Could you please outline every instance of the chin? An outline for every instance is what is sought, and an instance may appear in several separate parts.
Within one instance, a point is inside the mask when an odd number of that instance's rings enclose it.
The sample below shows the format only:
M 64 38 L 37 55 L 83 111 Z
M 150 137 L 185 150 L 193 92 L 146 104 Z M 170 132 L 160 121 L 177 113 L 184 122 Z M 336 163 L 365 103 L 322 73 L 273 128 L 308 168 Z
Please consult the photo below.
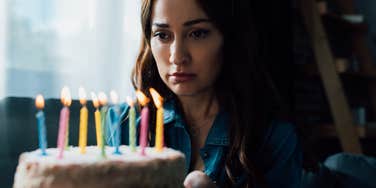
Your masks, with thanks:
M 178 96 L 191 96 L 195 95 L 196 92 L 188 91 L 180 91 L 182 90 L 174 91 L 173 89 L 173 93 Z
M 195 94 L 196 93 L 198 92 L 194 89 L 186 87 L 173 87 L 171 88 L 170 88 L 173 93 L 178 96 L 191 96 Z
M 174 94 L 178 96 L 185 97 L 193 96 L 205 93 L 209 91 L 208 89 L 189 88 L 187 87 L 183 88 L 181 87 L 179 88 L 173 88 L 171 89 Z
M 205 87 L 201 85 L 190 83 L 182 83 L 178 84 L 172 84 L 168 85 L 169 88 L 175 95 L 180 96 L 192 96 L 204 93 L 211 90 L 213 88 L 209 87 Z

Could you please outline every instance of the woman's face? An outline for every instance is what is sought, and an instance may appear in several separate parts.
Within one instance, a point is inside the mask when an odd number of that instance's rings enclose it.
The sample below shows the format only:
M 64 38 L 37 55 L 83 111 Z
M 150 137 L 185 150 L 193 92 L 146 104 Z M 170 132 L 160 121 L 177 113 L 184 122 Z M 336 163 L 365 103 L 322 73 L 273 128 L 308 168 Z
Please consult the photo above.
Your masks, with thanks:
M 194 0 L 156 0 L 153 5 L 151 21 L 151 50 L 157 64 L 159 74 L 165 84 L 178 96 L 189 96 L 212 91 L 214 83 L 221 68 L 223 38 L 220 32 L 209 19 L 205 13 Z

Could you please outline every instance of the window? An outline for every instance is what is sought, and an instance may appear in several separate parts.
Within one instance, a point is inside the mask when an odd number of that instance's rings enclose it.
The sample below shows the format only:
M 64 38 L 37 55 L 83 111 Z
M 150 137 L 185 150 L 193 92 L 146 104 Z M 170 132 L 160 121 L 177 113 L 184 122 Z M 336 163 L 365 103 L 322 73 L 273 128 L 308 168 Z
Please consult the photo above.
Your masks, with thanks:
M 107 93 L 111 90 L 117 91 L 121 96 L 132 95 L 133 90 L 130 80 L 130 73 L 136 58 L 141 31 L 139 19 L 140 0 L 105 1 L 101 0 L 13 0 L 0 2 L 0 10 L 7 9 L 0 14 L 0 24 L 6 26 L 0 29 L 0 39 L 6 39 L 0 48 L 0 75 L 0 96 L 10 96 L 33 97 L 40 92 L 47 98 L 58 98 L 62 87 L 66 85 L 71 88 L 73 98 L 78 98 L 78 89 L 81 85 L 88 91 L 98 92 L 103 91 Z

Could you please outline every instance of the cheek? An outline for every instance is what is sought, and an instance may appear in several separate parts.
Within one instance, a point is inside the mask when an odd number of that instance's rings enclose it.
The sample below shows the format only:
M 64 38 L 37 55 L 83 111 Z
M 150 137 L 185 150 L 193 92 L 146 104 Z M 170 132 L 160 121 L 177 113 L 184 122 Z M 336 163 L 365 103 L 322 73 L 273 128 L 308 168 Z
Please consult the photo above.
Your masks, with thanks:
M 211 45 L 205 48 L 206 49 L 197 50 L 196 53 L 196 60 L 201 63 L 201 67 L 205 67 L 211 69 L 217 69 L 217 67 L 220 67 L 222 59 L 222 49 L 220 45 L 219 44 L 217 45 Z
M 222 47 L 220 43 L 216 43 L 214 42 L 212 43 L 204 49 L 206 50 L 197 50 L 196 52 L 197 56 L 197 60 L 199 67 L 197 67 L 200 71 L 203 79 L 211 83 L 216 79 L 221 69 L 222 65 L 222 55 L 223 57 L 222 51 Z
M 222 53 L 223 41 L 221 35 L 217 33 L 213 33 L 214 36 L 209 39 L 209 41 L 206 41 L 198 46 L 197 50 L 195 50 L 198 58 L 199 58 L 199 61 L 208 63 L 209 64 L 218 64 L 218 62 L 221 58 Z
M 166 59 L 166 51 L 164 47 L 157 43 L 152 40 L 151 41 L 151 51 L 154 58 L 155 59 L 159 74 L 162 79 L 164 79 L 164 76 L 162 75 L 166 74 L 168 70 L 167 69 L 166 62 L 168 62 L 168 59 Z
M 151 49 L 152 54 L 154 58 L 157 62 L 160 62 L 163 58 L 163 49 L 160 44 L 159 44 L 154 40 L 152 39 L 150 43 Z

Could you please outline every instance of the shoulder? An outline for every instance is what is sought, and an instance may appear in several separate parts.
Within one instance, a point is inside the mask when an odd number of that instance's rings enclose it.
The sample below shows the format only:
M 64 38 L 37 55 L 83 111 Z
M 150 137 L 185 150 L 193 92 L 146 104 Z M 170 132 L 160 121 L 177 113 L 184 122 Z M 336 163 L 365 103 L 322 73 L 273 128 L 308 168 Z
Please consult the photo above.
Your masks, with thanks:
M 266 128 L 265 135 L 263 139 L 263 143 L 259 149 L 258 156 L 258 161 L 260 161 L 260 167 L 264 173 L 268 182 L 271 183 L 270 187 L 284 187 L 288 184 L 288 187 L 297 187 L 300 181 L 300 178 L 302 166 L 302 154 L 300 146 L 299 141 L 295 128 L 292 123 L 287 122 L 283 121 L 272 121 L 272 123 Z
M 295 147 L 298 141 L 298 140 L 295 128 L 292 123 L 284 121 L 274 120 L 270 123 L 270 124 L 265 130 L 263 140 L 263 145 L 270 148 L 271 147 L 275 150 L 284 149 L 288 149 L 286 148 L 281 148 L 281 146 L 285 146 L 291 148 Z
M 258 153 L 263 157 L 261 158 L 269 159 L 269 161 L 265 161 L 271 165 L 282 159 L 287 159 L 296 149 L 300 149 L 299 143 L 298 141 L 298 137 L 296 133 L 295 128 L 292 123 L 284 121 L 273 120 L 270 124 L 265 130 L 262 140 L 260 148 L 258 149 Z

